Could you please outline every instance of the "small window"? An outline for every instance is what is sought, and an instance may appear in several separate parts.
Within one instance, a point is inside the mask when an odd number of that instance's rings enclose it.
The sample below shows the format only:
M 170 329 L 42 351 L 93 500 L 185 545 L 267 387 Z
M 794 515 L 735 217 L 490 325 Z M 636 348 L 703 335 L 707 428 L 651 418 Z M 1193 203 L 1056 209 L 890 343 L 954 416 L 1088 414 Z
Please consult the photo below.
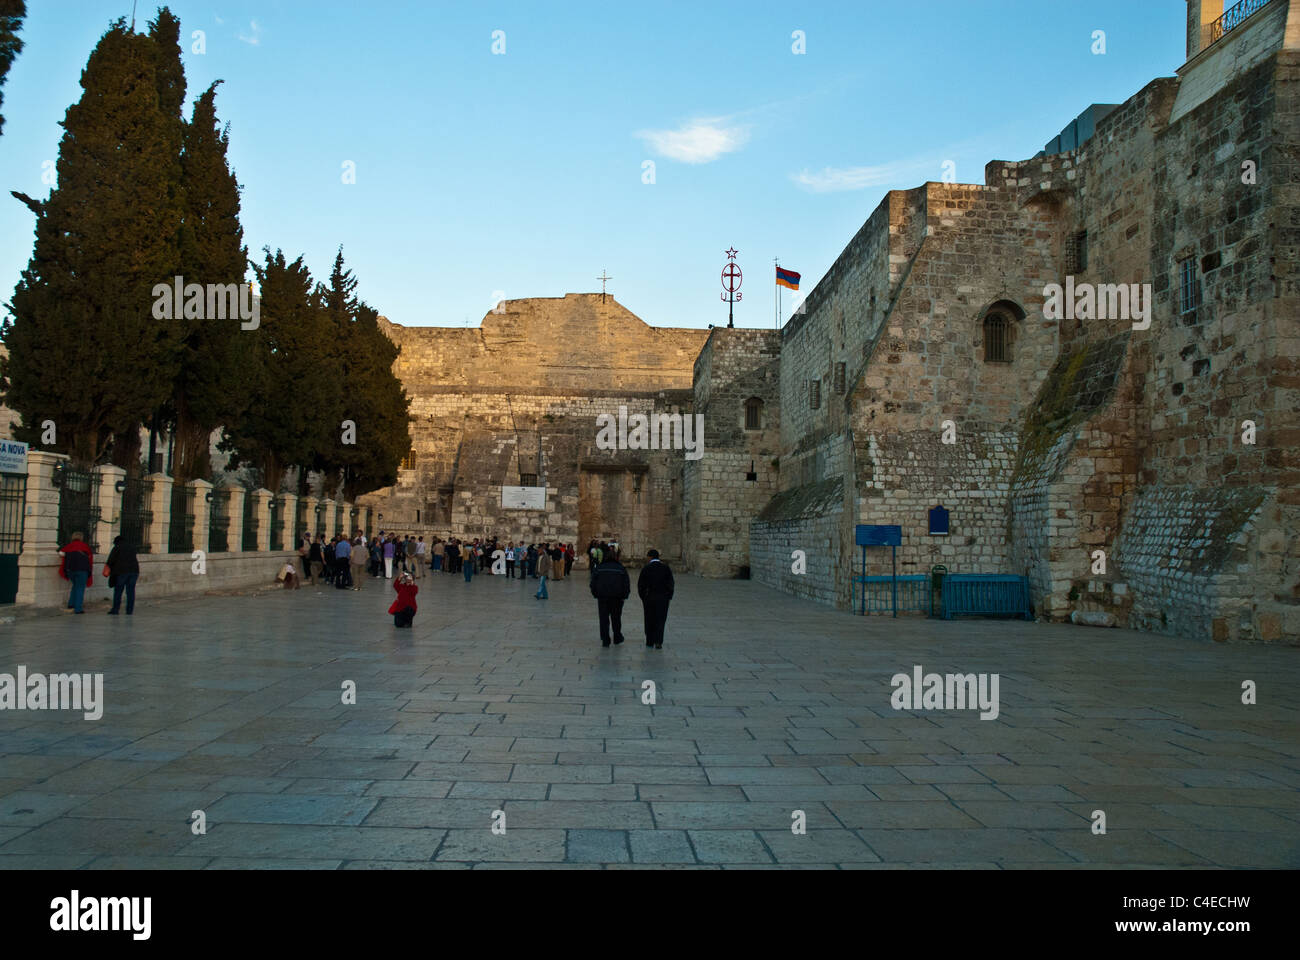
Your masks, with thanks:
M 401 460 L 400 469 L 405 470 L 413 469 L 414 463 L 414 455 L 413 451 L 405 455 Z
M 1196 269 L 1195 257 L 1188 257 L 1179 262 L 1180 288 L 1180 314 L 1186 314 L 1194 312 L 1200 304 L 1201 298 L 1200 282 Z
M 810 409 L 819 409 L 820 405 L 820 380 L 809 380 L 809 403 Z
M 520 486 L 527 487 L 533 487 L 537 486 L 537 475 L 534 473 L 520 473 Z
M 834 386 L 834 392 L 841 395 L 845 392 L 846 384 L 846 362 L 837 362 L 834 366 L 834 376 L 833 380 Z
M 751 398 L 746 401 L 745 408 L 745 430 L 758 430 L 762 429 L 762 413 L 763 401 L 758 398 Z
M 1009 316 L 1000 312 L 992 312 L 985 317 L 983 323 L 984 347 L 984 363 L 1011 363 L 1012 322 Z
M 1088 244 L 1086 231 L 1081 231 L 1074 234 L 1067 239 L 1065 253 L 1065 265 L 1066 273 L 1072 275 L 1082 273 L 1088 269 Z

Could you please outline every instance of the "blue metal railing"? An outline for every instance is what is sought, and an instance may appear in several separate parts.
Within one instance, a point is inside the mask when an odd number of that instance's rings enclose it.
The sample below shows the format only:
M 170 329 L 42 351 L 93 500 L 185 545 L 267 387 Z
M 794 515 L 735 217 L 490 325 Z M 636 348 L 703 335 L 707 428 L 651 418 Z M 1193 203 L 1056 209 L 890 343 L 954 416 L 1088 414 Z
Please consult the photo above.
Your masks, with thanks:
M 964 616 L 1022 617 L 1027 620 L 1033 619 L 1030 609 L 1028 578 L 1021 576 L 993 574 L 949 574 L 943 579 L 942 592 L 943 619 Z
M 889 576 L 865 576 L 857 575 L 852 578 L 852 608 L 855 612 L 871 614 L 875 613 L 890 614 L 894 612 L 895 595 L 894 586 L 895 577 Z M 931 576 L 927 575 L 906 575 L 897 577 L 897 612 L 930 614 Z M 860 586 L 862 592 L 859 598 L 858 591 Z

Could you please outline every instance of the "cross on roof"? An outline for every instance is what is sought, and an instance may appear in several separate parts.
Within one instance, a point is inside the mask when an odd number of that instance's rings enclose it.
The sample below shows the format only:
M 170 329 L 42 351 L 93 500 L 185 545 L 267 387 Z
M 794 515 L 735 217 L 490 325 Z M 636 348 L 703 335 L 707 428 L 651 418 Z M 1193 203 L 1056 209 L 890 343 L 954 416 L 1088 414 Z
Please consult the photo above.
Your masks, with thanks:
M 602 276 L 596 278 L 602 281 L 602 302 L 605 302 L 606 291 L 605 290 L 605 285 L 606 281 L 613 278 L 606 275 L 608 271 L 602 270 Z

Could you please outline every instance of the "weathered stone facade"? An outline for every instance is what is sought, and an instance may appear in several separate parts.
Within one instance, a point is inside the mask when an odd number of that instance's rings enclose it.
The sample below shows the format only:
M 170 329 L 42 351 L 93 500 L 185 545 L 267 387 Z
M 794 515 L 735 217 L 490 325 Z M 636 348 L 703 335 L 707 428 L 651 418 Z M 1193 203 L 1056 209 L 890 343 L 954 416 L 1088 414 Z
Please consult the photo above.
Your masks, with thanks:
M 1191 0 L 1188 21 L 1189 59 L 1174 78 L 1158 79 L 1098 121 L 1094 135 L 1070 153 L 988 164 L 984 186 L 934 183 L 888 194 L 783 331 L 780 364 L 779 491 L 750 526 L 753 576 L 794 593 L 847 606 L 859 556 L 852 537 L 855 524 L 901 524 L 900 573 L 920 573 L 941 562 L 951 571 L 1025 574 L 1039 615 L 1063 619 L 1075 610 L 1104 609 L 1131 626 L 1217 640 L 1300 639 L 1300 557 L 1293 544 L 1300 521 L 1300 112 L 1300 8 L 1275 0 L 1212 44 L 1209 26 L 1223 6 Z M 1066 284 L 1150 284 L 1149 327 L 1134 309 L 1076 320 L 1045 309 L 1049 284 Z M 951 534 L 930 536 L 926 510 L 940 504 L 951 512 Z M 790 553 L 807 552 L 808 574 L 791 574 Z M 888 551 L 874 551 L 868 573 L 888 572 Z
M 558 540 L 583 544 L 592 537 L 617 539 L 631 556 L 653 547 L 674 559 L 682 553 L 682 450 L 604 450 L 596 448 L 596 418 L 603 414 L 689 414 L 693 403 L 692 366 L 708 331 L 650 327 L 615 301 L 596 294 L 570 294 L 563 297 L 504 301 L 474 329 L 383 327 L 401 350 L 393 368 L 411 398 L 410 415 L 413 452 L 396 485 L 360 498 L 384 516 L 381 526 L 441 536 L 497 536 L 504 540 Z M 501 486 L 527 486 L 532 478 L 547 490 L 545 510 L 502 508 Z

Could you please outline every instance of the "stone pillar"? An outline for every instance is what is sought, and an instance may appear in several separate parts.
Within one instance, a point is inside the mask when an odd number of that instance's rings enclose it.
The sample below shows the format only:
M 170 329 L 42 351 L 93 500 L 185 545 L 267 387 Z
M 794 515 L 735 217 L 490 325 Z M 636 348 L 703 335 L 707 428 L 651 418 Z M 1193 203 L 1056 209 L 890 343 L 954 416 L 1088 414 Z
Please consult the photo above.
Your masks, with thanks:
M 319 521 L 315 513 L 320 501 L 314 496 L 308 495 L 300 498 L 300 513 L 302 517 L 302 526 L 314 537 L 319 528 Z
M 281 538 L 284 549 L 296 551 L 299 545 L 297 512 L 298 506 L 298 498 L 296 494 L 283 493 L 278 496 L 279 508 L 277 512 L 277 520 L 281 526 Z
M 252 493 L 257 526 L 256 539 L 257 544 L 256 549 L 263 552 L 269 551 L 270 543 L 270 505 L 273 495 L 270 491 L 260 487 Z
M 209 550 L 210 505 L 207 496 L 213 489 L 213 485 L 207 481 L 198 479 L 187 482 L 187 493 L 194 508 L 193 521 L 191 533 L 193 549 L 204 551 L 205 557 Z
M 152 520 L 149 531 L 150 552 L 154 554 L 167 554 L 169 545 L 171 492 L 173 483 L 172 477 L 163 473 L 155 473 L 147 477 L 151 482 L 150 506 Z
M 214 495 L 225 497 L 225 511 L 228 518 L 227 537 L 228 550 L 232 552 L 242 552 L 243 519 L 245 506 L 245 489 L 240 485 L 231 483 L 218 489 Z
M 120 515 L 122 504 L 122 494 L 118 491 L 116 483 L 127 475 L 124 469 L 111 465 L 103 465 L 95 468 L 98 488 L 97 495 L 97 502 L 100 518 L 94 525 L 95 529 L 86 531 L 97 549 L 96 561 L 98 566 L 101 553 L 106 558 L 111 547 L 115 532 L 120 531 Z
M 1210 25 L 1224 14 L 1224 0 L 1188 0 L 1187 37 L 1187 60 L 1191 58 L 1211 44 Z
M 28 448 L 27 477 L 23 541 L 19 561 L 19 576 L 16 604 L 54 605 L 61 594 L 66 599 L 66 583 L 58 575 L 58 534 L 59 490 L 53 485 L 53 475 L 57 465 L 68 460 L 67 456 Z

